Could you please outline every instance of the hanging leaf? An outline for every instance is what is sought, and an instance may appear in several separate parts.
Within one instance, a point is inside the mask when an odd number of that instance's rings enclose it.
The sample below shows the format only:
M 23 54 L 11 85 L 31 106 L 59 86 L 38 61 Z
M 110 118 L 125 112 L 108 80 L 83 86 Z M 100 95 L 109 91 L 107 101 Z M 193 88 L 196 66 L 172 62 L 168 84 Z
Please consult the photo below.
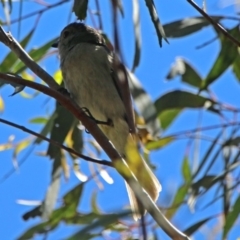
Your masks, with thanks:
M 153 0 L 145 0 L 145 2 L 150 14 L 152 22 L 153 22 L 155 29 L 157 33 L 158 38 L 160 47 L 162 46 L 162 37 L 168 44 L 168 41 L 166 37 L 165 33 L 157 13 L 154 2 Z
M 185 18 L 181 20 L 176 21 L 163 25 L 166 35 L 169 38 L 173 38 L 184 37 L 188 35 L 192 34 L 198 31 L 199 31 L 205 27 L 210 26 L 212 26 L 210 22 L 204 17 L 193 17 L 189 18 Z M 215 22 L 219 22 L 220 20 L 224 18 L 225 17 L 219 16 L 211 16 L 211 17 Z
M 132 0 L 133 12 L 132 14 L 133 18 L 134 31 L 135 43 L 135 51 L 133 63 L 132 70 L 133 73 L 135 69 L 139 64 L 140 60 L 141 48 L 141 37 L 140 20 L 140 13 L 139 4 L 138 0 Z
M 177 57 L 175 62 L 172 66 L 166 78 L 169 80 L 177 76 L 181 76 L 182 83 L 183 82 L 187 83 L 190 85 L 195 87 L 200 88 L 202 83 L 202 80 L 198 73 L 196 72 L 192 66 L 183 59 L 179 57 Z
M 78 19 L 83 20 L 85 19 L 87 15 L 88 1 L 89 0 L 74 0 L 73 8 L 72 12 L 73 11 Z
M 211 84 L 218 78 L 234 63 L 235 59 L 239 56 L 238 51 L 238 47 L 230 40 L 226 37 L 222 35 L 219 36 L 219 37 L 221 41 L 221 49 L 219 54 L 214 64 L 203 83 L 202 88 L 203 89 L 207 89 L 210 84 Z M 240 39 L 239 34 L 239 26 L 237 25 L 236 27 L 230 30 L 229 29 L 229 34 L 239 40 Z
M 220 112 L 214 107 L 218 104 L 212 100 L 208 98 L 189 92 L 177 90 L 174 91 L 170 92 L 169 92 L 165 94 L 155 101 L 155 106 L 157 110 L 158 114 L 166 110 L 173 109 L 178 109 L 180 110 L 186 108 L 204 108 L 209 111 L 217 113 Z
M 196 232 L 196 231 L 210 220 L 213 218 L 210 217 L 208 218 L 207 218 L 196 223 L 189 227 L 185 230 L 183 232 L 188 236 L 190 236 Z
M 186 183 L 190 183 L 192 178 L 191 175 L 192 175 L 191 172 L 189 160 L 187 156 L 185 156 L 183 160 L 182 167 L 182 176 L 183 176 Z
M 240 194 L 233 205 L 232 209 L 227 216 L 224 227 L 223 234 L 223 238 L 225 238 L 233 226 L 233 225 L 236 221 L 239 216 L 240 212 Z

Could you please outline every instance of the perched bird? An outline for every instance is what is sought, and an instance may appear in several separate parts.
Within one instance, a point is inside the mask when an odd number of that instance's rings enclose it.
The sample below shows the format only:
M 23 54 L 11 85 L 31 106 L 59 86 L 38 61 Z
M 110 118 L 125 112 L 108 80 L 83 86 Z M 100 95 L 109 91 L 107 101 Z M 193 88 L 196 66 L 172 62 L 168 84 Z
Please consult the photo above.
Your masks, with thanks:
M 52 45 L 59 48 L 60 64 L 65 85 L 71 96 L 79 106 L 87 109 L 93 118 L 107 124 L 99 124 L 99 127 L 102 131 L 115 147 L 119 154 L 125 157 L 125 147 L 129 134 L 135 133 L 134 119 L 131 100 L 128 83 L 122 83 L 113 60 L 113 55 L 105 44 L 105 40 L 98 31 L 81 23 L 71 23 L 62 30 L 58 43 Z M 144 160 L 142 158 L 137 171 L 132 171 L 144 189 L 151 197 L 155 201 L 157 200 L 161 187 L 160 183 Z M 127 184 L 127 186 L 131 207 L 135 213 L 138 209 L 138 205 L 135 196 Z

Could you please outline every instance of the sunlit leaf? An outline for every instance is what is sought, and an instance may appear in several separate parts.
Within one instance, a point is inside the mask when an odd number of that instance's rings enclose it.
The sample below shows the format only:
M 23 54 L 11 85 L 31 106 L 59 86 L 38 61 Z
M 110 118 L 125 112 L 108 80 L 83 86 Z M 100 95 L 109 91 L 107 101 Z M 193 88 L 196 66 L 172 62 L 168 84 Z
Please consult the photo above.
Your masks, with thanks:
M 39 124 L 46 124 L 48 121 L 48 119 L 44 117 L 35 117 L 37 118 L 33 118 L 29 120 L 30 123 Z
M 69 166 L 67 162 L 67 160 L 64 154 L 62 154 L 61 161 L 61 168 L 62 166 L 64 176 L 66 180 L 68 180 L 70 176 Z
M 53 75 L 53 77 L 58 84 L 61 85 L 61 84 L 63 80 L 62 73 L 60 69 L 56 71 Z
M 155 141 L 152 141 L 146 144 L 145 147 L 146 149 L 151 150 L 156 150 L 161 148 L 167 145 L 176 139 L 173 137 L 163 137 L 165 138 L 161 138 Z
M 17 155 L 26 148 L 28 147 L 31 142 L 31 140 L 27 139 L 25 140 L 24 140 L 17 144 L 17 145 L 14 150 L 13 155 L 13 159 L 16 159 Z
M 0 95 L 0 112 L 3 112 L 4 110 L 4 102 L 2 97 Z
M 0 151 L 3 151 L 13 148 L 13 144 L 11 143 L 6 143 L 4 144 L 0 144 Z

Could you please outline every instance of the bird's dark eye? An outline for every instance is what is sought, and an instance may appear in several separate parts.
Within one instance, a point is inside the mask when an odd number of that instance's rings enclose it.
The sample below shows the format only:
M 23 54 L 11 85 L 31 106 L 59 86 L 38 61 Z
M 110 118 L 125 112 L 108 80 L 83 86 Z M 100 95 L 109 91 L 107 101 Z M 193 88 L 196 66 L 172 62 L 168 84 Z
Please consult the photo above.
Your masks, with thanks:
M 70 33 L 69 31 L 65 31 L 63 34 L 63 38 L 65 39 Z

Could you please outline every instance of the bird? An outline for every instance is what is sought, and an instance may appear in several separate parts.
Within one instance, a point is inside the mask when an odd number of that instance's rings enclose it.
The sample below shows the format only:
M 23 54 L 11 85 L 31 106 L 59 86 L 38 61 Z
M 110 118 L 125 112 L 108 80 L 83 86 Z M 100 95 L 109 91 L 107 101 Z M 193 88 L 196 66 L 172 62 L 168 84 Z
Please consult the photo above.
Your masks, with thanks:
M 58 47 L 60 59 L 60 66 L 65 86 L 73 100 L 82 108 L 87 109 L 90 116 L 94 118 L 99 125 L 99 127 L 115 148 L 122 157 L 126 158 L 125 149 L 129 135 L 136 133 L 134 119 L 134 115 L 128 83 L 122 79 L 114 62 L 115 55 L 107 46 L 103 37 L 99 31 L 91 27 L 79 22 L 75 22 L 69 24 L 62 30 L 58 41 L 52 47 Z M 140 184 L 149 195 L 153 201 L 157 200 L 161 189 L 161 185 L 156 177 L 142 157 L 136 171 L 132 171 Z M 141 217 L 140 210 L 140 205 L 130 187 L 126 184 L 132 211 L 136 214 L 133 215 L 135 220 Z M 124 73 L 127 73 L 122 63 L 121 67 Z M 128 159 L 125 160 L 128 164 Z

